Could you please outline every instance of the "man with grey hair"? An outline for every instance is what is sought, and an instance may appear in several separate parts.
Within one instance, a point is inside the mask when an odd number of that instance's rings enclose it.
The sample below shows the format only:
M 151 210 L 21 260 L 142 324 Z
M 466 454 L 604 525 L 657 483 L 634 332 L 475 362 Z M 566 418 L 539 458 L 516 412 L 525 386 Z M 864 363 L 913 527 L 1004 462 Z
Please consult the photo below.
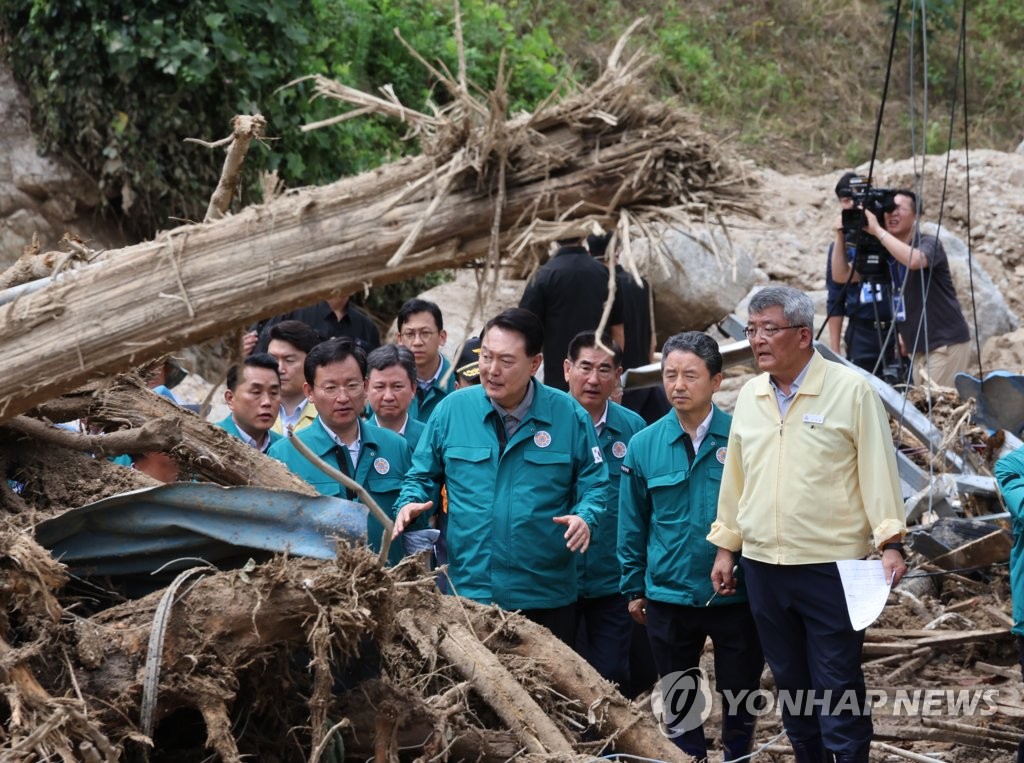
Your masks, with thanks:
M 742 584 L 733 598 L 716 597 L 707 574 L 717 550 L 705 537 L 715 517 L 731 417 L 713 404 L 712 397 L 721 385 L 723 362 L 717 343 L 708 335 L 690 330 L 670 337 L 662 349 L 662 383 L 673 410 L 632 438 L 621 469 L 618 550 L 622 573 L 621 584 L 632 618 L 645 626 L 661 682 L 665 722 L 677 747 L 701 761 L 708 757 L 703 727 L 684 731 L 667 710 L 683 706 L 673 695 L 682 685 L 677 676 L 696 671 L 708 636 L 714 645 L 716 687 L 719 692 L 755 692 L 759 687 L 764 660 Z M 723 703 L 722 743 L 725 761 L 741 759 L 750 753 L 756 720 L 743 703 Z
M 741 389 L 734 412 L 716 518 L 707 539 L 718 547 L 710 579 L 718 595 L 731 596 L 737 591 L 736 554 L 742 549 L 740 565 L 764 651 L 780 691 L 804 700 L 796 710 L 793 703 L 783 704 L 783 720 L 798 763 L 824 763 L 834 755 L 836 763 L 867 763 L 872 731 L 860 658 L 865 633 L 851 627 L 836 561 L 862 559 L 875 549 L 881 553 L 884 578 L 893 586 L 905 572 L 901 540 L 906 530 L 892 438 L 882 403 L 867 381 L 854 371 L 825 359 L 813 349 L 813 304 L 807 295 L 790 287 L 772 286 L 759 291 L 750 301 L 746 331 L 761 373 Z

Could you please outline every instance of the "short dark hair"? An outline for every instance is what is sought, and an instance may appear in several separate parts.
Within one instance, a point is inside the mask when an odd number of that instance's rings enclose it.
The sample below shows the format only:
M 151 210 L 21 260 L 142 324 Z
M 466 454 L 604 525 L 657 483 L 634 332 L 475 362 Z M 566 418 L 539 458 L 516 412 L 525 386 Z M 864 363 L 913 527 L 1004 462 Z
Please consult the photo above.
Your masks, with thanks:
M 856 172 L 846 172 L 837 183 L 835 187 L 835 195 L 839 198 L 850 198 L 853 194 L 851 187 L 851 181 L 859 178 Z
M 271 326 L 269 333 L 269 340 L 277 340 L 287 342 L 307 355 L 321 340 L 320 336 L 306 323 L 296 320 L 285 320 Z
M 367 373 L 367 359 L 365 351 L 360 347 L 350 337 L 337 337 L 320 343 L 313 348 L 307 355 L 303 366 L 304 376 L 307 383 L 312 386 L 315 381 L 316 370 L 332 363 L 341 362 L 350 357 L 355 357 L 364 380 Z
M 914 206 L 915 215 L 919 215 L 923 214 L 923 203 L 919 203 L 917 195 L 914 191 L 906 189 L 898 189 L 894 191 L 894 195 L 902 195 L 908 197 L 912 202 L 913 208 Z
M 429 312 L 433 317 L 438 331 L 443 331 L 443 322 L 442 313 L 439 307 L 436 303 L 418 298 L 413 298 L 406 301 L 401 307 L 398 313 L 397 320 L 397 329 L 400 332 L 404 324 L 415 314 L 423 312 Z
M 506 331 L 511 331 L 521 334 L 524 338 L 526 355 L 534 356 L 542 352 L 544 339 L 544 330 L 542 322 L 533 312 L 522 308 L 509 308 L 490 319 L 485 325 L 480 337 L 483 338 L 491 328 L 496 327 Z
M 243 360 L 242 366 L 247 367 L 258 367 L 273 370 L 280 380 L 278 361 L 272 356 L 266 353 L 254 353 Z M 236 389 L 241 376 L 241 367 L 237 364 L 230 367 L 227 373 L 226 384 L 227 388 L 232 391 Z
M 586 237 L 586 245 L 592 256 L 597 258 L 604 257 L 605 253 L 614 233 L 605 233 L 603 234 L 591 234 Z
M 581 350 L 598 347 L 597 336 L 595 331 L 585 331 L 577 334 L 570 342 L 568 348 L 568 358 L 574 362 L 578 359 Z M 623 360 L 623 352 L 621 347 L 611 337 L 608 333 L 604 333 L 601 338 L 601 343 L 606 347 L 612 349 L 613 360 L 616 367 L 621 367 Z
M 688 352 L 703 360 L 711 377 L 723 372 L 723 359 L 717 342 L 707 334 L 697 331 L 686 331 L 671 336 L 665 343 L 662 350 L 662 369 L 664 370 L 666 360 L 671 352 Z
M 411 350 L 404 346 L 396 344 L 386 344 L 374 349 L 366 358 L 367 370 L 366 375 L 368 379 L 372 370 L 383 371 L 394 366 L 400 366 L 407 372 L 411 384 L 415 387 L 417 383 L 415 357 Z

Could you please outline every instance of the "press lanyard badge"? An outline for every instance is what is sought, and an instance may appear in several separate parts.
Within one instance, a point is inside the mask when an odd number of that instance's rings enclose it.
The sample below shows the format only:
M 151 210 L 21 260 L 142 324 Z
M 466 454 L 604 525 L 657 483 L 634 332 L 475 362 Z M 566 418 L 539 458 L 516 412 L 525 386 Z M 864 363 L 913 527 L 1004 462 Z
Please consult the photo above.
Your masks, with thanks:
M 906 313 L 904 301 L 902 295 L 895 295 L 893 299 L 893 308 L 895 320 L 898 322 L 902 322 L 906 320 Z

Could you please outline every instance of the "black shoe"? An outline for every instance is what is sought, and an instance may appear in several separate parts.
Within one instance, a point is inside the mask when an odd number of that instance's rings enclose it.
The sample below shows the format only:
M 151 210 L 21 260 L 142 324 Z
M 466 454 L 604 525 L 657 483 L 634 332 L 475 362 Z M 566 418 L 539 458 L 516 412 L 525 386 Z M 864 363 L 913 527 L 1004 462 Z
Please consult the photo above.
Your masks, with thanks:
M 820 737 L 807 740 L 790 740 L 793 750 L 795 763 L 832 763 L 832 757 L 826 750 Z

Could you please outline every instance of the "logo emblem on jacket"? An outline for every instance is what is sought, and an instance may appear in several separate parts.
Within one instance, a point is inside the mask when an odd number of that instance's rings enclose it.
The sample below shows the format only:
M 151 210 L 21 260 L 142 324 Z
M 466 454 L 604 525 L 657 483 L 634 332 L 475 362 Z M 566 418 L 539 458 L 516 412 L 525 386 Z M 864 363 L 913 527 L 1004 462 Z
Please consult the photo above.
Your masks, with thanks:
M 547 448 L 551 443 L 552 439 L 550 434 L 547 431 L 541 430 L 536 432 L 533 439 L 538 448 Z
M 386 475 L 390 470 L 390 465 L 387 459 L 380 457 L 375 459 L 373 463 L 374 469 L 381 475 Z
M 720 464 L 724 464 L 726 460 L 727 447 L 719 447 L 716 452 L 716 457 Z
M 624 458 L 627 452 L 627 448 L 625 444 L 621 441 L 615 441 L 612 446 L 612 453 L 615 458 L 620 459 Z

